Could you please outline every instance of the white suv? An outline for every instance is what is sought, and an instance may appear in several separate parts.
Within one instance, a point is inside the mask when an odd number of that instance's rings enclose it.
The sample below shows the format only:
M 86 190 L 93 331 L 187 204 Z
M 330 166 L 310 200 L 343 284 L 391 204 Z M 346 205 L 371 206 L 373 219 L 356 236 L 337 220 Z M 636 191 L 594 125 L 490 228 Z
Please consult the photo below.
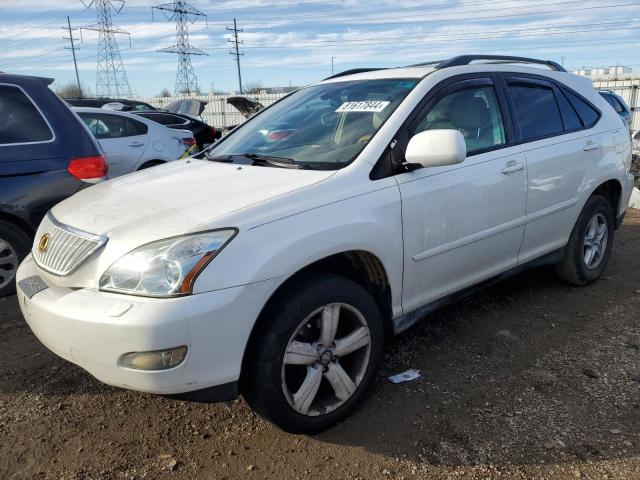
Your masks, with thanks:
M 183 160 L 94 186 L 53 207 L 38 230 L 31 255 L 21 265 L 17 275 L 21 310 L 34 333 L 48 348 L 110 385 L 191 399 L 230 400 L 241 394 L 258 413 L 287 431 L 314 432 L 331 426 L 351 413 L 374 377 L 385 341 L 433 310 L 470 289 L 534 265 L 554 263 L 561 278 L 580 286 L 598 279 L 610 258 L 615 229 L 621 224 L 632 188 L 630 139 L 624 122 L 584 78 L 568 74 L 556 63 L 523 58 L 464 56 L 437 63 L 400 68 L 350 71 L 299 90 L 268 107 L 210 148 L 205 158 Z

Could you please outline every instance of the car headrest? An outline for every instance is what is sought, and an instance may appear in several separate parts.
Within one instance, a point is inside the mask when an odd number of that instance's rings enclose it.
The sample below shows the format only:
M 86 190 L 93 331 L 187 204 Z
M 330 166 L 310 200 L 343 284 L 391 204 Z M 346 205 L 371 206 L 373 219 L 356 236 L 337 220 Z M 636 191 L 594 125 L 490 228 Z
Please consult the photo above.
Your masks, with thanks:
M 489 111 L 484 100 L 471 96 L 463 102 L 458 101 L 451 109 L 449 116 L 449 120 L 456 128 L 460 129 L 471 130 L 485 127 L 491 123 L 491 119 Z

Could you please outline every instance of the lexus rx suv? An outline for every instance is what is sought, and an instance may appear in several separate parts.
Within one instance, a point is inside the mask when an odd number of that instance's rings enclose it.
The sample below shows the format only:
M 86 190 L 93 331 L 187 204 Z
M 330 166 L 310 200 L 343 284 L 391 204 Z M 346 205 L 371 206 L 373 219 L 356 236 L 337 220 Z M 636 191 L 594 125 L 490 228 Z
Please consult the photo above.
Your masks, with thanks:
M 185 159 L 93 186 L 53 207 L 40 225 L 32 251 L 18 269 L 19 304 L 30 327 L 48 348 L 112 386 L 195 399 L 229 400 L 241 395 L 256 412 L 289 432 L 314 432 L 330 427 L 354 410 L 376 373 L 385 342 L 433 310 L 465 292 L 537 264 L 554 264 L 559 277 L 574 285 L 587 285 L 603 275 L 632 190 L 630 138 L 625 123 L 585 79 L 565 72 L 558 63 L 517 57 L 462 56 L 440 62 L 397 68 L 348 71 L 301 89 L 264 109 L 205 151 L 202 159 Z

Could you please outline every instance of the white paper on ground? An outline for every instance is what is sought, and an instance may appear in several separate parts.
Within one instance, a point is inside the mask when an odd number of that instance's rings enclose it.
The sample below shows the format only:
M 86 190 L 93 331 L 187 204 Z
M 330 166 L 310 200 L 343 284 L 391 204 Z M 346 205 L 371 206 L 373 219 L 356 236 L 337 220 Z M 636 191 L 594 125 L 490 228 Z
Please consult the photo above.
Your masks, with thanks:
M 419 371 L 415 369 L 410 369 L 406 371 L 399 374 L 393 375 L 387 378 L 394 384 L 401 383 L 411 381 L 421 377 Z

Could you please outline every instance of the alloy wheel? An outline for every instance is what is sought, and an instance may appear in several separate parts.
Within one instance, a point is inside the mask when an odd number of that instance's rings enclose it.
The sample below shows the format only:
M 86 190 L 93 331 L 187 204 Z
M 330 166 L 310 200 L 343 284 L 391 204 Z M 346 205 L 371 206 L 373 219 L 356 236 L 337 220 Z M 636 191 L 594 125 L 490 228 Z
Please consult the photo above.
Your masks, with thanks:
M 606 217 L 601 213 L 596 213 L 589 222 L 585 234 L 583 245 L 583 256 L 586 267 L 592 270 L 598 267 L 605 255 L 608 239 L 608 226 Z
M 17 254 L 14 248 L 6 241 L 0 238 L 0 289 L 5 287 L 14 280 L 16 271 L 18 267 L 19 262 Z
M 282 388 L 289 405 L 300 414 L 314 416 L 327 414 L 337 409 L 352 397 L 365 375 L 369 364 L 371 345 L 370 331 L 365 317 L 353 306 L 343 303 L 330 303 L 314 311 L 301 322 L 290 339 L 285 352 L 282 367 Z

